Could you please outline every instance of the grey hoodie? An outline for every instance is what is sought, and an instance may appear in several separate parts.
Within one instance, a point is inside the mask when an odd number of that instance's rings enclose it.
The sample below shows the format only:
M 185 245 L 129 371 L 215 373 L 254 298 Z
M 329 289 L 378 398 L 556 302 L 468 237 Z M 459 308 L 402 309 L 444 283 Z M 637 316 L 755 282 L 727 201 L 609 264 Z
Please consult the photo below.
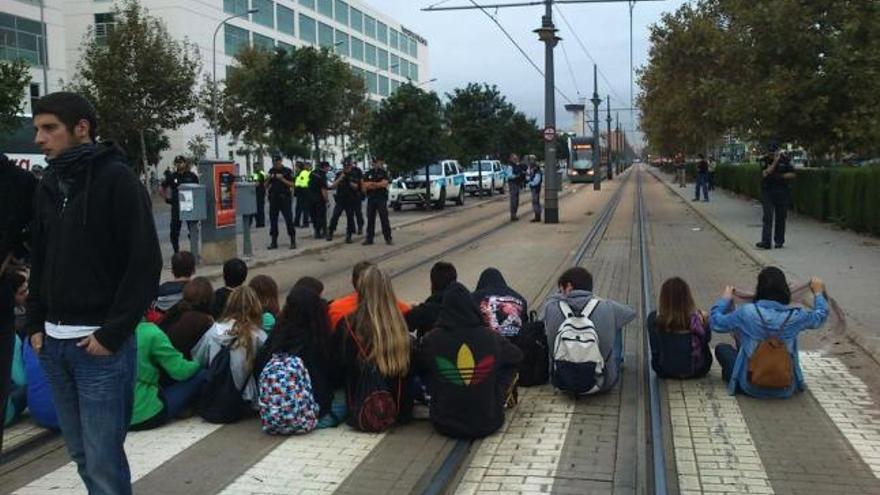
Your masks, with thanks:
M 600 350 L 606 362 L 605 373 L 605 380 L 601 390 L 606 391 L 612 388 L 618 380 L 619 370 L 622 359 L 621 352 L 622 348 L 620 330 L 637 316 L 636 310 L 629 306 L 611 300 L 603 299 L 596 307 L 590 318 L 594 324 L 599 338 L 599 344 Z M 563 300 L 576 312 L 581 311 L 594 296 L 591 291 L 579 290 L 574 290 L 567 295 L 557 292 L 548 296 L 541 308 L 539 319 L 544 322 L 552 361 L 552 357 L 556 335 L 559 327 L 565 319 L 559 307 L 559 301 Z
M 220 351 L 223 346 L 228 346 L 232 341 L 234 337 L 228 333 L 233 327 L 235 320 L 215 323 L 202 337 L 192 350 L 193 360 L 201 363 L 203 367 L 208 367 L 211 361 Z M 257 400 L 259 393 L 252 371 L 253 365 L 247 366 L 245 351 L 243 347 L 238 346 L 230 349 L 230 367 L 235 386 L 242 389 L 242 399 L 247 402 L 255 409 L 257 408 Z M 254 352 L 255 356 L 267 339 L 267 334 L 261 329 L 257 329 L 253 334 Z

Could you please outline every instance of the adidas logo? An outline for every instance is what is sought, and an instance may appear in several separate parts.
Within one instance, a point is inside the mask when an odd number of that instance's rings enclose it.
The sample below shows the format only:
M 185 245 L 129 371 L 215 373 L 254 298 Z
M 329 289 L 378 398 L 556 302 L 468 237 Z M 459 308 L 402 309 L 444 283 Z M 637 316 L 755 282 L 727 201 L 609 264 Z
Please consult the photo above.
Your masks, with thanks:
M 495 364 L 495 356 L 491 355 L 485 357 L 475 364 L 475 359 L 473 354 L 467 344 L 462 344 L 458 351 L 455 363 L 445 358 L 437 356 L 435 359 L 440 376 L 446 381 L 453 384 L 464 386 L 477 385 L 483 382 L 489 376 L 493 369 Z

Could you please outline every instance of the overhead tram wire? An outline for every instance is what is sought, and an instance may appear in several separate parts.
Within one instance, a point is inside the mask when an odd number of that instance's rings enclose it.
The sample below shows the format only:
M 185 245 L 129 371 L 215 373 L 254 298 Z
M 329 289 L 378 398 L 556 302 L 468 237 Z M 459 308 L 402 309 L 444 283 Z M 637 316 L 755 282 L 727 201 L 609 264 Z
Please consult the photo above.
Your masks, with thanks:
M 571 63 L 569 57 L 565 48 L 565 44 L 560 40 L 559 46 L 561 47 L 567 67 L 573 81 L 574 87 L 579 98 L 581 94 L 579 87 L 576 76 Z
M 544 73 L 511 35 L 497 19 L 497 18 L 488 12 L 484 6 L 477 4 L 475 0 L 469 0 L 475 7 L 492 20 L 494 24 L 498 27 L 507 38 L 517 49 L 520 53 L 539 74 L 543 79 Z M 554 86 L 555 91 L 570 104 L 574 103 L 566 94 L 561 91 L 558 87 Z

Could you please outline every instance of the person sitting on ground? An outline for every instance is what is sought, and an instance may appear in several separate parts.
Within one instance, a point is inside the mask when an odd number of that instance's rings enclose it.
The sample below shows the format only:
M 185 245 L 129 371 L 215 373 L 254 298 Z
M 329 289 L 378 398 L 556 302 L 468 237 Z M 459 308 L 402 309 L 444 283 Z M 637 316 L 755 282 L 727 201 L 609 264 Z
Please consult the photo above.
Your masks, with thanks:
M 205 373 L 199 363 L 184 358 L 183 354 L 173 347 L 167 335 L 155 323 L 141 322 L 136 328 L 135 333 L 137 340 L 137 378 L 134 391 L 134 401 L 130 426 L 131 431 L 154 429 L 175 418 L 194 403 L 198 397 L 204 382 Z M 175 381 L 167 386 L 160 386 L 160 369 Z
M 171 260 L 172 272 L 174 279 L 163 283 L 159 286 L 154 307 L 162 313 L 166 313 L 176 304 L 182 300 L 183 296 L 183 288 L 191 279 L 195 273 L 196 265 L 195 258 L 190 252 L 184 251 L 180 251 L 172 256 Z
M 593 292 L 593 279 L 589 271 L 581 267 L 572 267 L 563 272 L 557 281 L 558 291 L 545 299 L 539 319 L 543 321 L 548 338 L 551 366 L 551 379 L 556 387 L 561 390 L 579 395 L 586 393 L 599 393 L 608 391 L 617 383 L 623 359 L 622 350 L 622 328 L 637 316 L 636 311 L 630 306 L 611 300 L 598 298 Z M 561 342 L 557 342 L 557 336 L 563 323 L 571 320 L 570 315 L 583 315 L 591 320 L 598 338 L 600 363 L 596 361 L 586 363 L 570 361 L 571 369 L 582 370 L 585 363 L 589 369 L 593 363 L 597 365 L 593 371 L 570 378 L 563 375 L 565 369 L 556 358 Z
M 10 379 L 8 397 L 5 412 L 5 417 L 0 417 L 0 421 L 2 421 L 4 426 L 8 426 L 18 421 L 27 404 L 27 383 L 24 363 L 22 353 L 23 353 L 21 338 L 17 335 L 13 335 L 14 342 L 10 372 Z
M 425 335 L 415 353 L 414 364 L 417 373 L 425 380 L 429 403 L 430 419 L 436 430 L 442 434 L 456 438 L 482 438 L 495 432 L 503 425 L 505 404 L 516 386 L 516 366 L 522 359 L 522 352 L 507 339 L 486 327 L 481 314 L 468 290 L 459 283 L 453 282 L 445 292 L 437 328 Z
M 352 270 L 352 284 L 356 291 L 333 301 L 329 304 L 329 312 L 331 331 L 335 331 L 338 325 L 339 321 L 355 312 L 359 305 L 357 288 L 360 277 L 365 270 L 376 265 L 368 261 L 362 261 L 355 264 Z M 397 305 L 398 309 L 405 315 L 410 311 L 411 307 L 407 304 L 398 300 Z
M 278 285 L 270 276 L 261 274 L 252 278 L 248 285 L 255 291 L 263 306 L 263 322 L 262 327 L 265 332 L 270 333 L 276 324 L 276 317 L 280 314 Z
M 678 277 L 672 277 L 663 283 L 660 293 L 658 310 L 651 312 L 647 319 L 646 325 L 651 345 L 651 365 L 658 376 L 665 378 L 697 378 L 707 375 L 712 363 L 712 357 L 709 345 L 711 338 L 711 333 L 708 328 L 707 315 L 697 309 L 689 287 L 685 281 Z
M 167 334 L 172 345 L 183 354 L 186 359 L 192 359 L 192 349 L 214 323 L 214 319 L 211 315 L 212 302 L 214 295 L 211 283 L 204 277 L 196 277 L 184 286 L 182 301 L 171 308 L 160 323 L 160 327 Z
M 342 363 L 350 425 L 362 431 L 384 431 L 396 423 L 409 420 L 411 416 L 413 399 L 407 385 L 410 366 L 410 350 L 411 342 L 404 317 L 395 296 L 390 277 L 376 266 L 370 265 L 360 274 L 357 285 L 358 303 L 354 313 L 341 319 L 333 335 L 337 356 L 334 362 Z M 383 395 L 392 401 L 365 401 L 367 396 Z
M 448 287 L 457 280 L 457 271 L 451 263 L 441 261 L 434 264 L 430 272 L 431 294 L 424 302 L 413 307 L 406 317 L 408 328 L 417 338 L 421 338 L 424 334 L 435 328 L 443 305 L 443 297 Z
M 28 276 L 26 271 L 13 271 L 7 273 L 6 277 L 10 288 L 13 293 L 13 307 L 14 320 L 13 327 L 16 334 L 21 339 L 25 341 L 27 336 L 25 326 L 27 316 L 26 309 L 26 302 L 28 294 Z
M 295 282 L 293 288 L 305 288 L 310 290 L 320 297 L 323 297 L 324 285 L 319 279 L 309 276 L 303 276 Z
M 491 267 L 484 270 L 480 276 L 473 297 L 479 308 L 487 327 L 505 337 L 512 338 L 518 334 L 528 317 L 528 308 L 526 299 L 517 292 L 508 286 L 506 281 L 498 269 Z
M 248 268 L 245 262 L 238 258 L 233 258 L 225 262 L 223 266 L 223 275 L 225 286 L 220 288 L 215 292 L 213 301 L 212 314 L 215 319 L 219 318 L 223 314 L 228 297 L 234 289 L 244 284 L 248 273 Z
M 231 373 L 236 388 L 241 391 L 241 399 L 253 410 L 257 409 L 258 389 L 252 373 L 256 355 L 267 339 L 267 334 L 262 329 L 262 318 L 263 308 L 255 292 L 248 286 L 239 286 L 230 293 L 223 315 L 204 335 L 193 349 L 193 359 L 206 368 L 223 347 L 229 348 Z
M 25 373 L 27 410 L 30 418 L 39 426 L 56 431 L 60 429 L 56 409 L 49 382 L 40 362 L 39 356 L 34 352 L 29 340 L 25 340 L 22 350 L 22 355 Z
M 784 274 L 778 267 L 766 267 L 759 274 L 753 302 L 733 309 L 734 288 L 730 286 L 726 287 L 722 296 L 711 309 L 710 325 L 713 331 L 724 333 L 736 330 L 738 347 L 723 343 L 716 346 L 715 355 L 722 368 L 722 377 L 728 385 L 728 391 L 732 396 L 739 391 L 756 398 L 786 398 L 804 389 L 804 378 L 799 363 L 797 338 L 802 330 L 821 328 L 828 315 L 828 306 L 824 291 L 824 283 L 818 278 L 811 279 L 810 288 L 814 295 L 814 309 L 791 306 L 791 293 Z
M 342 387 L 342 377 L 337 366 L 331 361 L 329 321 L 326 305 L 314 291 L 305 287 L 294 287 L 289 293 L 275 329 L 258 355 L 255 367 L 255 376 L 259 377 L 261 390 L 260 402 L 264 425 L 269 422 L 273 430 L 284 432 L 308 431 L 316 426 L 335 426 L 344 419 L 344 400 L 339 405 L 341 410 L 333 411 L 334 388 Z M 275 411 L 279 405 L 289 401 L 290 397 L 280 397 L 267 386 L 270 382 L 284 386 L 297 379 L 299 367 L 304 367 L 310 385 L 301 390 L 309 389 L 310 397 L 302 397 L 296 408 L 295 417 L 284 418 L 284 411 Z M 292 358 L 298 358 L 300 362 L 295 362 Z M 270 419 L 265 414 L 273 414 Z

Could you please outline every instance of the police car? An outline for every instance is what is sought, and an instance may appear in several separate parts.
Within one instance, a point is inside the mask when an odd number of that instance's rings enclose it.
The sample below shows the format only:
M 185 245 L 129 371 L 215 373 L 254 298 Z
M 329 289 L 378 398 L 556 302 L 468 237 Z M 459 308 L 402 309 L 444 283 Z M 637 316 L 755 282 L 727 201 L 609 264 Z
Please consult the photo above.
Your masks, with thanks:
M 505 175 L 504 168 L 498 160 L 475 160 L 471 164 L 465 171 L 465 176 L 466 180 L 465 187 L 466 192 L 472 196 L 487 193 L 491 196 L 497 191 L 503 195 L 505 184 Z M 480 175 L 482 175 L 482 182 L 480 185 Z
M 427 206 L 429 202 L 439 209 L 443 209 L 448 201 L 453 201 L 458 205 L 463 205 L 465 197 L 465 175 L 462 168 L 456 160 L 443 160 L 428 167 L 428 174 L 430 182 L 430 197 L 426 197 L 426 181 L 424 168 L 412 172 L 404 177 L 400 177 L 392 181 L 389 190 L 389 202 L 393 209 L 399 211 L 404 204 L 412 204 L 423 207 Z

